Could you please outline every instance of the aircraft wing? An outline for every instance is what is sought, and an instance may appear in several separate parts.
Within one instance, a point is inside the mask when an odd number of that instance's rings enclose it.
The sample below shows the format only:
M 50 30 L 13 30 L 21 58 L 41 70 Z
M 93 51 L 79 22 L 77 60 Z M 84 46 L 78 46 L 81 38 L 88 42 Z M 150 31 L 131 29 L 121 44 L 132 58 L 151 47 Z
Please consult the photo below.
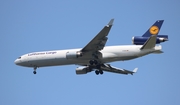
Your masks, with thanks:
M 80 51 L 85 52 L 92 51 L 93 52 L 98 51 L 103 49 L 105 45 L 108 38 L 107 37 L 108 34 L 113 24 L 114 19 L 111 19 L 109 23 L 105 26 L 104 27 L 90 42 Z
M 123 74 L 127 74 L 125 75 L 130 74 L 132 75 L 137 72 L 138 68 L 136 68 L 132 71 L 124 69 L 120 69 L 120 68 L 113 67 L 109 64 L 103 64 L 101 67 L 102 70 L 104 71 L 116 73 Z

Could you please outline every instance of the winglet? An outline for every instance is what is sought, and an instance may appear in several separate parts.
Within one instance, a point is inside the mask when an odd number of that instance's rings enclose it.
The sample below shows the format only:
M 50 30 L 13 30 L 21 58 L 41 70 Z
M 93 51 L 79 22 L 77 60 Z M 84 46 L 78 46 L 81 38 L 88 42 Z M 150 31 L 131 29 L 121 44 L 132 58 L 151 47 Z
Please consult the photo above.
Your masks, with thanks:
M 156 44 L 156 40 L 157 36 L 155 35 L 153 35 L 150 37 L 149 38 L 144 44 L 141 48 L 141 50 L 145 49 L 149 49 L 154 48 Z
M 132 75 L 137 72 L 138 68 L 136 68 L 132 71 L 131 75 Z
M 132 71 L 135 73 L 137 72 L 138 68 L 136 68 Z
M 106 25 L 111 26 L 113 25 L 113 23 L 114 19 L 111 19 L 109 23 Z

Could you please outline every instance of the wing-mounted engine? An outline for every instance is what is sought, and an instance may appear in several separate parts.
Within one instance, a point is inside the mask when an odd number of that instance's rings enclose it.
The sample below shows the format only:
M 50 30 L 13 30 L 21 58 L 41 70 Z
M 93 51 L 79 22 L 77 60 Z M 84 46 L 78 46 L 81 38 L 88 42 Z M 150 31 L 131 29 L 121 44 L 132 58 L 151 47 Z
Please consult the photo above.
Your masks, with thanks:
M 77 67 L 76 70 L 76 74 L 87 74 L 87 73 L 92 71 L 92 69 L 91 69 L 87 66 L 83 66 L 81 67 Z
M 83 55 L 81 51 L 68 51 L 66 54 L 66 58 L 69 59 L 75 59 L 78 58 L 83 56 L 81 55 Z
M 136 45 L 143 45 L 149 38 L 149 37 L 135 36 L 136 37 L 132 37 L 132 43 Z M 168 41 L 168 35 L 157 35 L 156 44 L 159 44 L 163 42 Z

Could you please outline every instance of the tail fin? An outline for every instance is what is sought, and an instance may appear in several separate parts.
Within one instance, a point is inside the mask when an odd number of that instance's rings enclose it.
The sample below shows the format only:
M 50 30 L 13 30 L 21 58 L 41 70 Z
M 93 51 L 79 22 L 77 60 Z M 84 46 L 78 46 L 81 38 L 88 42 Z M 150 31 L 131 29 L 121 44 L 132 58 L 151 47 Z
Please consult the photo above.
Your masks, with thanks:
M 157 35 L 159 32 L 162 25 L 164 21 L 165 20 L 157 20 L 146 32 L 141 36 L 146 37 L 150 37 L 152 35 Z
M 156 40 L 157 36 L 155 35 L 153 35 L 150 37 L 149 38 L 144 44 L 141 48 L 141 50 L 145 49 L 149 49 L 154 48 L 156 44 Z

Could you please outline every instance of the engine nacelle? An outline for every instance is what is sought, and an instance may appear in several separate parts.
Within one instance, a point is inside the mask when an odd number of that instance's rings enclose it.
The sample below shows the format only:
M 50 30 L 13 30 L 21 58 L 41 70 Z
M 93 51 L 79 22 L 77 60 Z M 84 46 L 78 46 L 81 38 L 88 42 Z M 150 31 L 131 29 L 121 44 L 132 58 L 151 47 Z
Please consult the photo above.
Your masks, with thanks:
M 149 37 L 135 36 L 136 37 L 132 37 L 132 43 L 136 45 L 143 45 L 149 38 Z M 156 44 L 158 44 L 162 42 L 168 41 L 168 35 L 157 35 Z
M 68 51 L 66 54 L 66 58 L 69 59 L 75 59 L 81 57 L 82 57 L 82 52 L 80 51 Z
M 86 74 L 92 70 L 87 66 L 86 67 L 84 66 L 82 67 L 77 67 L 76 70 L 76 74 Z

